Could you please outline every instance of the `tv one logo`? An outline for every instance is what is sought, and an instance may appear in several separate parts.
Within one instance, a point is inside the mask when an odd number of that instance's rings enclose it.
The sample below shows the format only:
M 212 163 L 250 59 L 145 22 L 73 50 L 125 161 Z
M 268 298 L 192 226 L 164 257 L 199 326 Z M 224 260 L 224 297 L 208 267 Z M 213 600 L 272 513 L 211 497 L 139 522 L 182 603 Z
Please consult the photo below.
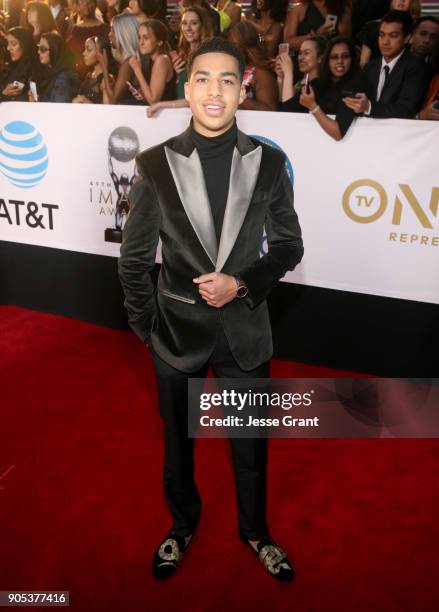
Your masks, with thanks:
M 425 233 L 425 230 L 438 230 L 439 192 L 439 187 L 432 187 L 429 203 L 421 202 L 408 184 L 398 184 L 399 191 L 392 200 L 388 197 L 388 193 L 380 183 L 371 179 L 360 179 L 350 184 L 346 189 L 343 195 L 342 202 L 344 212 L 352 221 L 363 224 L 373 223 L 382 217 L 388 209 L 391 214 L 391 222 L 396 228 L 402 224 L 404 220 L 414 218 L 418 224 L 420 233 L 413 232 L 411 233 L 395 231 L 389 232 L 388 241 L 412 244 L 439 246 L 439 236 Z

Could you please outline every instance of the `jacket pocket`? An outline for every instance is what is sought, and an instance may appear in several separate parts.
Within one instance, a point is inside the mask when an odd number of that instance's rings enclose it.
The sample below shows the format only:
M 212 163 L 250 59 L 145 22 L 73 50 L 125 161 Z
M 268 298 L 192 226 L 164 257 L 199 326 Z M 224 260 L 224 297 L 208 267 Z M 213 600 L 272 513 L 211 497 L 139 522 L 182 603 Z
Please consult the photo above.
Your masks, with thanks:
M 180 296 L 167 290 L 163 289 L 159 289 L 159 292 L 164 295 L 170 298 L 186 303 L 190 304 L 194 304 L 197 302 L 193 299 L 191 299 L 186 297 Z

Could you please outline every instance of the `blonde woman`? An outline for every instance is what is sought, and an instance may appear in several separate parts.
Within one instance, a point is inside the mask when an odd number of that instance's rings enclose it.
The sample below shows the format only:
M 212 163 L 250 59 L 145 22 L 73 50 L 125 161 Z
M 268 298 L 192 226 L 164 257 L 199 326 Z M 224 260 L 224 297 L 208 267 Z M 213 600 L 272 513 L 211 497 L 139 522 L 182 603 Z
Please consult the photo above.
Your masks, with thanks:
M 137 53 L 139 41 L 138 37 L 139 25 L 137 18 L 133 14 L 124 13 L 113 18 L 109 36 L 112 48 L 112 54 L 119 66 L 115 83 L 113 84 L 110 77 L 109 66 L 109 58 L 106 51 L 97 51 L 99 62 L 103 69 L 104 77 L 105 99 L 111 104 L 132 104 L 134 99 L 128 89 L 127 81 L 131 82 L 134 76 L 134 72 L 129 63 L 129 59 Z

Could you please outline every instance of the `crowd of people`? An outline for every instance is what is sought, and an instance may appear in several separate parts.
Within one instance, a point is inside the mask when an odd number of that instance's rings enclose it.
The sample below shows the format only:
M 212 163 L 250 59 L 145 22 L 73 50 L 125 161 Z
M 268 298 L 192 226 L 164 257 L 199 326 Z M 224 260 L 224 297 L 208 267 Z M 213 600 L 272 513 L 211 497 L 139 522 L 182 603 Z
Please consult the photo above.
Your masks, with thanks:
M 10 12 L 0 14 L 0 101 L 59 102 L 67 103 L 146 105 L 149 117 L 161 109 L 185 106 L 184 87 L 188 57 L 205 40 L 215 35 L 224 36 L 241 50 L 246 66 L 244 77 L 246 98 L 239 108 L 250 110 L 311 113 L 323 130 L 336 141 L 344 137 L 356 115 L 372 117 L 439 120 L 439 19 L 422 14 L 420 0 L 313 0 L 298 2 L 286 0 L 254 0 L 243 8 L 236 0 L 180 0 L 177 6 L 168 7 L 166 0 L 14 0 Z

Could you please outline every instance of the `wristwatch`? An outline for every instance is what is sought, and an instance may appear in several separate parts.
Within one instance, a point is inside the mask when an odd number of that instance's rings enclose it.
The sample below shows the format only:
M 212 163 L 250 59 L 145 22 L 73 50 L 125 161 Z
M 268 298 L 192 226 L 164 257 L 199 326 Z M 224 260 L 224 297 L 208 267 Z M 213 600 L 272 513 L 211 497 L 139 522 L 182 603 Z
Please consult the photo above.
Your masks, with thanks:
M 244 282 L 241 278 L 237 277 L 235 277 L 235 278 L 237 285 L 237 297 L 241 299 L 247 296 L 248 294 L 248 289 Z

